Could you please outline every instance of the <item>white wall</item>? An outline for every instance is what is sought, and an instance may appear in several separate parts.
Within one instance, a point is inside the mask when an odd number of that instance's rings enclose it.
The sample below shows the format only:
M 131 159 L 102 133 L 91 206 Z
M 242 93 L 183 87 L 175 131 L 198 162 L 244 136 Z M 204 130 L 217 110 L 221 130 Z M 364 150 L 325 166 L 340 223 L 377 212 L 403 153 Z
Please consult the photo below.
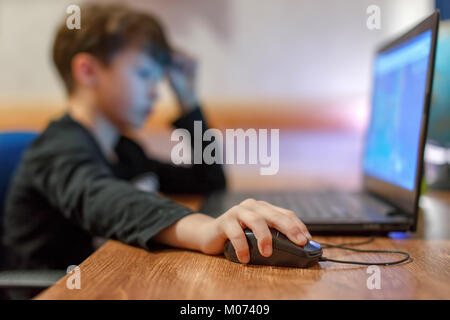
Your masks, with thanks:
M 254 101 L 269 99 L 299 100 L 307 98 L 322 98 L 366 96 L 370 86 L 370 63 L 373 51 L 376 45 L 421 19 L 433 10 L 433 0 L 224 0 L 128 0 L 135 5 L 158 14 L 166 25 L 175 44 L 198 57 L 200 62 L 199 79 L 199 90 L 202 98 L 215 101 L 220 99 Z M 65 14 L 65 8 L 75 1 L 59 0 L 0 0 L 0 99 L 50 99 L 63 97 L 63 91 L 50 60 L 50 48 L 56 24 Z M 366 28 L 366 7 L 372 3 L 381 7 L 381 31 L 371 31 Z M 162 99 L 168 97 L 166 89 Z

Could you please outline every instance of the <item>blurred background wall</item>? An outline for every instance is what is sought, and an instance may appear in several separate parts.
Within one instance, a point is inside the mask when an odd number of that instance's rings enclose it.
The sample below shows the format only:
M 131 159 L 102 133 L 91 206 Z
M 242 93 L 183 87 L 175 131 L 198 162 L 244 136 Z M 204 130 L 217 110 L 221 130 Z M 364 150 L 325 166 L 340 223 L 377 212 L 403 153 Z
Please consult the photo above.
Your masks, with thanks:
M 127 0 L 131 5 L 157 14 L 165 25 L 174 44 L 199 59 L 198 91 L 208 114 L 218 126 L 257 127 L 272 126 L 362 129 L 365 124 L 371 81 L 371 64 L 374 48 L 416 23 L 434 10 L 434 0 L 225 0 Z M 56 25 L 67 16 L 66 7 L 76 1 L 56 0 L 0 0 L 0 128 L 21 127 L 42 128 L 49 119 L 64 109 L 64 91 L 51 61 L 50 51 Z M 168 85 L 161 85 L 162 94 L 150 126 L 166 125 L 177 112 Z M 381 10 L 381 30 L 369 30 L 366 26 L 368 5 L 378 5 Z

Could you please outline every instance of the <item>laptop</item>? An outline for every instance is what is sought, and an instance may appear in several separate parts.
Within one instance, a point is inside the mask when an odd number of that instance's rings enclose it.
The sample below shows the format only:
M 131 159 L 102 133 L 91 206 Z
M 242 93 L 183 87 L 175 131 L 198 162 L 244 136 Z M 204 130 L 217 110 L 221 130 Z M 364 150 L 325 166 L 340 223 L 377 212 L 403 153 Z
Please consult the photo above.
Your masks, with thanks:
M 419 199 L 422 178 L 423 160 L 431 95 L 439 17 L 439 12 L 437 11 L 404 34 L 378 49 L 375 56 L 373 70 L 373 83 L 370 120 L 366 134 L 362 162 L 363 179 L 362 190 L 355 192 L 347 192 L 336 190 L 310 191 L 279 191 L 237 192 L 225 191 L 213 193 L 206 197 L 200 212 L 216 217 L 224 213 L 230 208 L 248 198 L 263 200 L 278 206 L 294 211 L 313 234 L 384 234 L 394 231 L 416 231 Z

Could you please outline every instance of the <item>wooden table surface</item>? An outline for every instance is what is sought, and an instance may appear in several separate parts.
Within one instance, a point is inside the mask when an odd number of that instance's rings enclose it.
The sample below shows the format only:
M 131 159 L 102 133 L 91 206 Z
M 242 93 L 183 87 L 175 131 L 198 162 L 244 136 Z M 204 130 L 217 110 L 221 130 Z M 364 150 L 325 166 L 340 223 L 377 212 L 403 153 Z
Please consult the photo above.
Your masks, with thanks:
M 40 294 L 34 299 L 450 299 L 450 193 L 436 192 L 428 192 L 420 201 L 421 208 L 417 232 L 402 234 L 402 237 L 378 237 L 370 244 L 358 247 L 370 249 L 401 250 L 409 252 L 414 260 L 401 265 L 380 267 L 381 289 L 367 289 L 367 279 L 372 275 L 367 273 L 367 267 L 321 262 L 316 266 L 306 269 L 242 265 L 228 261 L 224 256 L 210 256 L 196 252 L 171 248 L 162 248 L 151 252 L 123 244 L 117 241 L 109 240 L 80 265 L 81 289 L 68 290 L 66 286 L 68 275 Z M 324 256 L 339 259 L 362 259 L 375 262 L 382 260 L 397 258 L 390 255 L 359 254 L 337 249 L 324 249 Z M 245 170 L 230 176 L 235 189 L 245 189 L 250 186 L 260 186 L 266 182 L 268 177 L 244 176 Z M 365 240 L 361 237 L 317 237 L 313 239 L 320 243 L 336 243 Z M 174 197 L 174 200 L 197 209 L 202 199 L 198 196 Z M 286 187 L 299 186 L 288 181 L 305 181 L 306 188 L 309 180 L 307 176 L 303 179 L 283 179 L 283 173 L 277 176 L 276 181 L 284 180 Z M 355 175 L 351 172 L 342 181 L 356 181 Z M 310 167 L 309 176 L 314 177 L 314 172 Z M 342 173 L 349 168 L 338 168 Z

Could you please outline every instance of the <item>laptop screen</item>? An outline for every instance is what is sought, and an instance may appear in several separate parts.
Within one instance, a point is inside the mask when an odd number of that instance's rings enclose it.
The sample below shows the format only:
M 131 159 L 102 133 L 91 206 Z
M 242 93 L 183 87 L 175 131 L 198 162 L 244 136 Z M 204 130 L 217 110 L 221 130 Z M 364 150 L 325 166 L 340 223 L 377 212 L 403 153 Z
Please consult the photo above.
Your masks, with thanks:
M 420 140 L 421 125 L 426 92 L 428 65 L 432 42 L 432 31 L 428 30 L 392 48 L 377 55 L 375 61 L 373 94 L 372 99 L 372 114 L 367 134 L 365 151 L 363 161 L 364 174 L 380 179 L 409 190 L 414 190 L 415 179 Z

